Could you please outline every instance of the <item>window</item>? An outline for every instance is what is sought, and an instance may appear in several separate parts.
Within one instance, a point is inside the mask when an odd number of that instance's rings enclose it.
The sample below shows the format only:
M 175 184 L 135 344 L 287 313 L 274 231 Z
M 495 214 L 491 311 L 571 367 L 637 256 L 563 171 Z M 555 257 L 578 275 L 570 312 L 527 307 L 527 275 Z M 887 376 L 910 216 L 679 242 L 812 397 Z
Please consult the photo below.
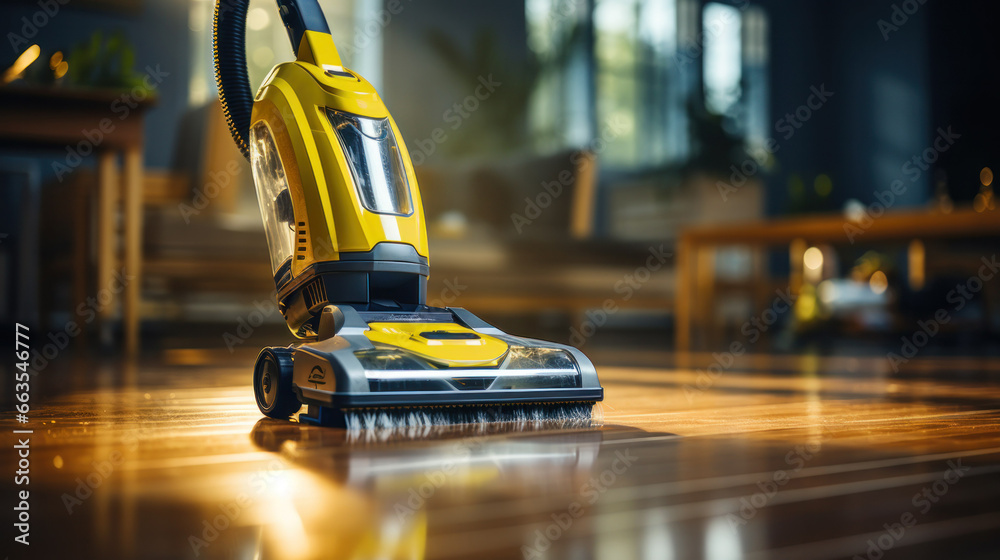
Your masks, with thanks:
M 707 110 L 726 117 L 728 132 L 744 137 L 748 147 L 761 147 L 766 138 L 768 125 L 767 92 L 767 67 L 768 57 L 766 16 L 761 9 L 754 7 L 739 8 L 733 5 L 712 2 L 705 5 L 703 14 L 705 106 Z
M 707 3 L 703 10 L 703 23 L 704 51 L 703 55 L 705 103 L 706 109 L 713 113 L 733 117 L 737 111 L 737 106 L 741 96 L 742 63 L 741 54 L 741 11 L 734 6 L 718 3 Z
M 604 161 L 611 165 L 630 168 L 656 166 L 681 159 L 687 154 L 685 100 L 694 81 L 686 79 L 689 72 L 683 63 L 677 59 L 678 33 L 678 5 L 676 0 L 597 0 L 594 13 L 595 59 L 598 131 L 611 124 L 621 133 L 602 155 Z
M 697 0 L 526 0 L 529 47 L 544 64 L 532 98 L 531 124 L 538 150 L 587 145 L 611 124 L 619 132 L 600 155 L 603 166 L 614 169 L 635 170 L 682 165 L 691 159 L 698 148 L 692 134 L 695 119 L 706 113 L 721 116 L 726 132 L 750 145 L 763 141 L 767 132 L 767 19 L 762 9 L 742 3 L 704 2 Z
M 535 149 L 544 152 L 587 143 L 592 137 L 592 104 L 589 77 L 588 0 L 526 0 L 526 19 L 529 49 L 535 58 L 537 72 L 534 90 L 529 103 L 529 126 Z

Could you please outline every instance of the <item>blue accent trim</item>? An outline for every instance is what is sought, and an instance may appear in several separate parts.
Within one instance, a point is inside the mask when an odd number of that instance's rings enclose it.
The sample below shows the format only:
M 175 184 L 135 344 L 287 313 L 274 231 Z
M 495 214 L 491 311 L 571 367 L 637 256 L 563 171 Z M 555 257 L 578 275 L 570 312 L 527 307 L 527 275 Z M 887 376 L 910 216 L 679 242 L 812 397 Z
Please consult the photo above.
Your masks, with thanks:
M 297 53 L 300 44 L 305 31 L 312 31 L 330 34 L 330 28 L 317 0 L 277 0 L 278 9 L 292 45 L 293 52 Z

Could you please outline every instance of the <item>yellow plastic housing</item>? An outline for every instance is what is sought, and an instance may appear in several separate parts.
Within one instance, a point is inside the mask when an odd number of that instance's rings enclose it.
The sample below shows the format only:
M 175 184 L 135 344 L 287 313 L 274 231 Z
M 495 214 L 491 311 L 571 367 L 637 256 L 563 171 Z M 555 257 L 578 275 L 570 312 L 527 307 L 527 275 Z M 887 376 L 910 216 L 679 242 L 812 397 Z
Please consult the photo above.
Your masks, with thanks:
M 287 178 L 295 221 L 296 243 L 291 259 L 291 277 L 295 278 L 314 263 L 340 260 L 340 253 L 371 251 L 380 242 L 399 242 L 412 245 L 420 256 L 428 257 L 427 237 L 420 196 L 411 160 L 401 134 L 383 102 L 369 82 L 342 67 L 331 38 L 328 34 L 307 31 L 299 48 L 297 61 L 276 65 L 258 90 L 252 112 L 251 128 L 261 121 L 266 123 L 274 139 Z M 326 110 L 331 109 L 369 118 L 388 118 L 397 143 L 405 171 L 413 212 L 407 216 L 375 213 L 364 208 L 352 180 L 349 165 Z
M 369 324 L 370 330 L 364 332 L 371 342 L 384 344 L 405 350 L 444 367 L 497 367 L 508 352 L 508 344 L 497 338 L 482 334 L 454 323 L 384 323 L 374 322 Z M 470 338 L 448 339 L 437 335 L 448 334 L 466 335 Z

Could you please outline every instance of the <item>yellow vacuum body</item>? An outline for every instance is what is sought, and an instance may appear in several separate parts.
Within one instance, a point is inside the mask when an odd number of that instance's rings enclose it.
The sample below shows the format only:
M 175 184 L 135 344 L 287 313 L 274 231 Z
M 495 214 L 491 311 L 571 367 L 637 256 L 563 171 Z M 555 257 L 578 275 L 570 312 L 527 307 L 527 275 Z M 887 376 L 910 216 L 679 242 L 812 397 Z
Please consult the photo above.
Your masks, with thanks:
M 277 65 L 261 85 L 254 100 L 248 140 L 254 179 L 264 221 L 281 308 L 293 333 L 302 338 L 318 337 L 318 319 L 323 308 L 331 303 L 352 304 L 366 309 L 409 310 L 424 303 L 428 265 L 427 237 L 417 183 L 410 158 L 394 121 L 371 84 L 353 72 L 344 69 L 329 34 L 305 30 L 297 61 Z
M 218 2 L 215 21 L 215 64 L 223 109 L 235 141 L 250 161 L 267 239 L 279 307 L 292 333 L 304 342 L 292 346 L 264 348 L 254 369 L 254 385 L 258 406 L 265 415 L 286 419 L 305 403 L 310 409 L 299 420 L 360 427 L 515 420 L 590 419 L 592 406 L 604 396 L 591 362 L 576 348 L 509 336 L 462 309 L 426 306 L 426 282 L 429 272 L 428 245 L 421 201 L 410 157 L 394 120 L 370 83 L 344 67 L 316 0 L 278 0 L 279 11 L 296 54 L 296 61 L 276 65 L 252 97 L 246 75 L 244 38 L 247 2 Z

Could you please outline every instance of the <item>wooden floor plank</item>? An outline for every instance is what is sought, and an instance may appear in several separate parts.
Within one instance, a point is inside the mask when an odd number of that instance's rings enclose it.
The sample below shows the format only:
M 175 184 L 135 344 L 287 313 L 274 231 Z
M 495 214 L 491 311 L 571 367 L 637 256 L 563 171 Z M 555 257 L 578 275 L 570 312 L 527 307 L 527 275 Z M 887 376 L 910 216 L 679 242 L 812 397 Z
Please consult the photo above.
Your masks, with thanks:
M 1000 548 L 1000 391 L 996 363 L 970 358 L 934 358 L 908 376 L 859 372 L 858 365 L 876 370 L 877 360 L 774 358 L 771 372 L 766 357 L 754 356 L 699 386 L 704 369 L 600 367 L 607 395 L 601 425 L 586 429 L 466 427 L 389 438 L 348 436 L 344 431 L 260 419 L 249 386 L 249 372 L 231 360 L 191 365 L 154 362 L 138 369 L 131 386 L 115 383 L 99 388 L 74 382 L 71 390 L 52 391 L 32 414 L 31 487 L 32 557 L 121 558 L 612 558 L 617 559 L 716 558 L 876 558 L 989 557 Z M 886 535 L 886 528 L 910 512 L 916 521 L 899 539 Z M 12 448 L 0 450 L 4 464 L 15 464 Z M 892 544 L 869 554 L 869 542 Z M 89 374 L 83 365 L 70 376 Z M 11 479 L 0 483 L 10 496 Z M 4 428 L 18 429 L 7 417 Z

